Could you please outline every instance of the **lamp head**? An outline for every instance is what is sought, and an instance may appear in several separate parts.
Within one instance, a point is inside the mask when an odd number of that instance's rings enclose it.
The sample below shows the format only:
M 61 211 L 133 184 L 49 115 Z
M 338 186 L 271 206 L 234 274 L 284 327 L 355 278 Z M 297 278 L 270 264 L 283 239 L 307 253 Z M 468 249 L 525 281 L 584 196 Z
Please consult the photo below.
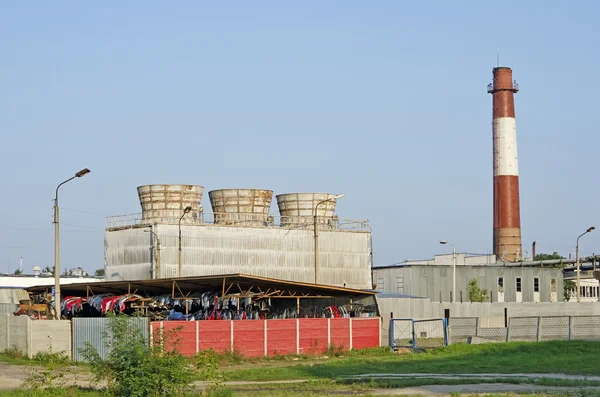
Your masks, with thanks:
M 191 206 L 187 206 L 186 208 L 185 206 L 184 213 L 185 214 L 189 213 L 192 209 L 192 207 Z
M 86 175 L 87 174 L 91 172 L 88 168 L 84 168 L 75 174 L 75 177 L 81 177 Z
M 439 243 L 443 245 L 447 244 L 448 242 L 445 240 L 441 240 Z
M 331 199 L 334 200 L 344 197 L 344 196 L 343 192 L 342 194 L 338 194 L 332 197 Z
M 594 226 L 593 226 L 589 228 L 588 228 L 586 232 L 587 233 L 591 232 L 596 229 L 595 228 Z

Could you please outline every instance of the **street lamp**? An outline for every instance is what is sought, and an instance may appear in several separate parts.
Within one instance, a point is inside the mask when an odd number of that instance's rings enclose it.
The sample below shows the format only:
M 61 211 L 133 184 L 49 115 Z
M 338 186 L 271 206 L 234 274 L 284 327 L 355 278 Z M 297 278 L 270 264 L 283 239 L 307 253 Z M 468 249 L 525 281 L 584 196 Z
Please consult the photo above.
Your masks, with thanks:
M 185 215 L 189 213 L 190 212 L 192 208 L 191 206 L 186 206 L 179 220 L 179 227 L 178 248 L 178 277 L 182 277 L 182 263 L 181 259 L 182 255 L 182 244 L 181 225 L 181 221 Z
M 586 234 L 591 232 L 596 229 L 593 225 L 592 227 L 588 228 L 585 232 L 578 236 L 576 246 L 576 255 L 577 277 L 577 283 L 576 287 L 577 297 L 577 301 L 579 304 L 580 300 L 580 269 L 579 248 L 579 239 Z
M 160 252 L 161 248 L 160 240 L 157 234 L 152 230 L 145 230 L 145 232 L 147 232 L 151 233 L 156 237 L 157 245 L 157 255 L 156 264 L 157 262 L 156 270 L 153 274 L 153 279 L 160 278 Z M 158 278 L 157 276 L 158 273 Z
M 449 244 L 446 240 L 442 240 L 441 242 L 440 240 L 440 244 L 444 245 L 448 244 L 449 245 L 453 248 L 453 272 L 452 297 L 452 301 L 456 300 L 455 293 L 456 295 L 456 266 L 457 258 L 456 251 L 452 244 Z
M 320 205 L 326 202 L 336 200 L 344 196 L 344 194 L 339 194 L 334 196 L 320 202 L 314 207 L 313 212 L 314 236 L 314 251 L 315 273 L 315 284 L 318 284 L 319 278 L 319 258 L 318 237 L 318 227 L 317 218 L 318 220 L 317 210 Z
M 58 196 L 59 188 L 64 184 L 76 178 L 82 177 L 91 172 L 88 168 L 84 168 L 72 177 L 59 184 L 56 189 L 54 204 L 54 216 L 53 221 L 55 229 L 54 253 L 55 258 L 54 262 L 55 290 L 55 297 L 54 302 L 56 315 L 56 319 L 60 319 L 61 292 L 60 289 L 60 262 L 59 239 L 59 215 Z

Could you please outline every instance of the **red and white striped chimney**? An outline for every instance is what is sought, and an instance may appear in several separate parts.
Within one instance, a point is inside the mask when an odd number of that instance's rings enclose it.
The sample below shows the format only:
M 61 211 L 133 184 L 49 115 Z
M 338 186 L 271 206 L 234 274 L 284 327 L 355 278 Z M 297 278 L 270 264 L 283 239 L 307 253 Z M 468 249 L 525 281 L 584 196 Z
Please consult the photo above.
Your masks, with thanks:
M 520 208 L 518 172 L 518 163 L 514 97 L 514 93 L 518 92 L 518 85 L 512 78 L 512 70 L 507 67 L 495 67 L 493 71 L 493 81 L 488 87 L 488 93 L 493 94 L 493 141 L 494 163 L 494 252 L 498 258 L 508 261 L 515 261 L 522 258 L 522 245 L 520 223 Z

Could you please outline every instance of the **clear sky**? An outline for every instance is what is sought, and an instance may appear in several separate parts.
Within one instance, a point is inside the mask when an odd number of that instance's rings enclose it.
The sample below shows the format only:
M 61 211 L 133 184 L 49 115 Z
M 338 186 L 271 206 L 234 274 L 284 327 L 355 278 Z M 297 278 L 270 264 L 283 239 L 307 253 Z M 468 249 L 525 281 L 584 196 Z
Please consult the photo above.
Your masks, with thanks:
M 52 201 L 56 185 L 84 166 L 93 172 L 60 188 L 62 268 L 80 266 L 92 271 L 103 266 L 103 216 L 140 212 L 136 186 L 154 183 L 200 184 L 210 189 L 237 187 L 266 188 L 278 193 L 317 191 L 344 193 L 337 210 L 339 217 L 372 221 L 375 265 L 429 257 L 449 249 L 438 245 L 440 239 L 450 240 L 459 252 L 486 253 L 492 249 L 492 157 L 491 96 L 485 92 L 499 53 L 501 65 L 512 67 L 521 91 L 515 96 L 519 150 L 523 244 L 526 251 L 536 239 L 539 252 L 573 253 L 576 237 L 592 224 L 600 227 L 598 96 L 599 91 L 600 3 L 593 1 L 413 1 L 342 1 L 284 2 L 114 2 L 3 2 L 0 6 L 0 168 L 2 188 L 0 199 L 0 271 L 15 270 L 21 255 L 26 269 L 53 264 Z M 600 231 L 581 239 L 582 254 L 600 253 Z M 202 204 L 211 210 L 206 192 Z

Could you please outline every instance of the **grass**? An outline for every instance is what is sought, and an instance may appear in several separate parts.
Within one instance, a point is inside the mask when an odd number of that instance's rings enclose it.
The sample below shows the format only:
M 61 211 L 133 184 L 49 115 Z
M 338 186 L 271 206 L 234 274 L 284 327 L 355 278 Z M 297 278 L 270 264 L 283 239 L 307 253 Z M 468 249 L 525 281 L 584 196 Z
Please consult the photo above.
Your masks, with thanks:
M 471 345 L 462 344 L 433 349 L 421 354 L 383 354 L 375 356 L 352 355 L 319 363 L 301 364 L 245 369 L 231 369 L 226 372 L 230 380 L 249 380 L 265 381 L 291 379 L 335 379 L 343 376 L 375 373 L 436 373 L 449 374 L 472 373 L 500 373 L 504 374 L 527 373 L 563 373 L 593 375 L 600 375 L 600 368 L 597 364 L 597 358 L 600 354 L 600 343 L 579 341 L 554 341 L 550 342 L 531 343 L 515 342 L 511 343 Z

